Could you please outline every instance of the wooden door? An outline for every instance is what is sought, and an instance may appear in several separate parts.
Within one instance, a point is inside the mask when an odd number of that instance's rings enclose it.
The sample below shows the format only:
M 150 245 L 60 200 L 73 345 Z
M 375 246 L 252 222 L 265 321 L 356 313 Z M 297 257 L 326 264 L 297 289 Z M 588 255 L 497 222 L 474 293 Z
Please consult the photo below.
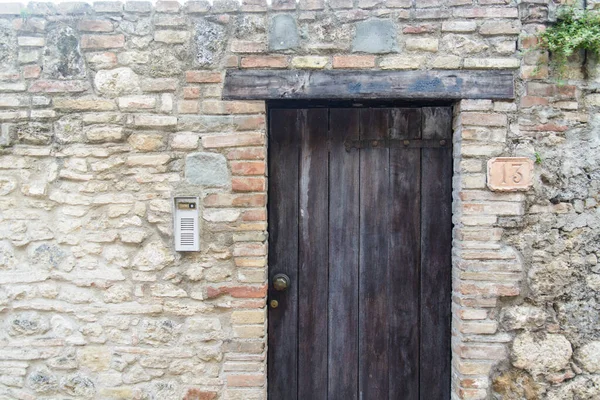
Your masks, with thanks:
M 452 164 L 450 107 L 424 107 L 420 108 L 341 108 L 269 109 L 269 267 L 268 390 L 270 400 L 355 400 L 412 399 L 434 400 L 450 398 L 451 252 L 451 190 Z

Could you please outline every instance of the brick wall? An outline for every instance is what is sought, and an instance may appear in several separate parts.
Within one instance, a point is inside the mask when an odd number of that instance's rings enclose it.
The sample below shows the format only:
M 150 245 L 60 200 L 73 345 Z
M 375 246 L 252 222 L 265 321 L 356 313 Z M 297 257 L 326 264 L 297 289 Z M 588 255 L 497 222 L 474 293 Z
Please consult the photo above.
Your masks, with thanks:
M 215 0 L 213 6 L 206 2 L 128 2 L 0 4 L 0 398 L 23 399 L 59 396 L 112 399 L 264 399 L 266 395 L 266 135 L 264 102 L 221 101 L 222 81 L 226 68 L 281 69 L 515 69 L 516 101 L 467 100 L 456 102 L 454 123 L 455 175 L 454 179 L 453 304 L 453 397 L 465 399 L 511 398 L 594 398 L 600 396 L 600 332 L 595 321 L 600 315 L 595 296 L 600 287 L 597 253 L 599 167 L 598 71 L 593 56 L 573 58 L 567 83 L 557 85 L 546 66 L 548 55 L 535 49 L 535 35 L 553 15 L 556 5 L 544 0 L 386 0 L 273 0 L 269 6 L 262 0 Z M 486 186 L 486 161 L 495 155 L 535 157 L 537 153 L 542 162 L 536 166 L 534 188 L 526 193 L 493 193 Z M 201 197 L 201 252 L 177 253 L 172 250 L 171 197 L 192 194 Z

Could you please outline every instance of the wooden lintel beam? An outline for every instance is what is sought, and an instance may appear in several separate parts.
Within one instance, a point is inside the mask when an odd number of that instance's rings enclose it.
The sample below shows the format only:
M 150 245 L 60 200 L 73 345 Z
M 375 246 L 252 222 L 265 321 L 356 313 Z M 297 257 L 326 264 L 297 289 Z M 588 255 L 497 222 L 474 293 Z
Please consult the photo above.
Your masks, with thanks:
M 460 99 L 514 99 L 514 74 L 512 70 L 495 70 L 491 71 L 469 70 L 377 71 L 351 70 L 325 70 L 317 71 L 295 70 L 227 70 L 222 98 L 232 100 L 317 99 L 404 99 L 427 100 Z

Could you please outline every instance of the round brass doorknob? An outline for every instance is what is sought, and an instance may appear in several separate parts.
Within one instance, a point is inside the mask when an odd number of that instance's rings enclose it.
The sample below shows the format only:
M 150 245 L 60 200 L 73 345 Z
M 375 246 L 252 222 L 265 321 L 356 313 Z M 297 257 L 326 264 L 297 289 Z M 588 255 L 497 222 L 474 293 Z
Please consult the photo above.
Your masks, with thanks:
M 286 291 L 290 284 L 290 279 L 287 275 L 283 274 L 278 274 L 274 276 L 272 281 L 274 289 L 278 291 Z

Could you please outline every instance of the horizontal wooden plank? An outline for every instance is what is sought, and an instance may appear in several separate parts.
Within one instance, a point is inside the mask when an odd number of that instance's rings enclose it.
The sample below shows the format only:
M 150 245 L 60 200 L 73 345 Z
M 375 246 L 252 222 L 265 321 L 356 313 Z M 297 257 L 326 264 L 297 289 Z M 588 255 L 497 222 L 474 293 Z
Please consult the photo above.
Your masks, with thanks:
M 407 71 L 326 70 L 322 71 L 287 70 L 227 70 L 223 94 L 223 99 L 269 100 L 280 99 L 453 99 L 514 99 L 514 76 L 512 70 L 478 71 L 467 70 Z

